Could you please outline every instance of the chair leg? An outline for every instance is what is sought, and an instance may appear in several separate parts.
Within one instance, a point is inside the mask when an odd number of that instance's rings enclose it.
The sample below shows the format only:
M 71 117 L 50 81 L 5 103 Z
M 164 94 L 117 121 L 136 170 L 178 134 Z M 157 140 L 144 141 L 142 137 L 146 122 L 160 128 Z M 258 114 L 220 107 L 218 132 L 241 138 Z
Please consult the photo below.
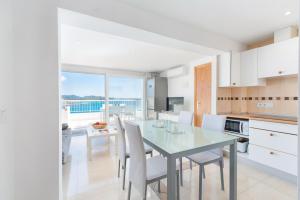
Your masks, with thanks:
M 180 192 L 179 179 L 179 174 L 177 171 L 177 200 L 180 200 Z
M 221 188 L 224 192 L 224 180 L 223 165 L 223 161 L 221 160 L 219 161 L 220 169 L 221 183 Z
M 123 186 L 122 187 L 124 191 L 125 189 L 125 184 L 126 170 L 126 166 L 127 160 L 125 157 L 125 164 L 123 170 Z
M 202 192 L 203 194 L 202 190 L 203 192 L 202 187 L 202 182 L 203 172 L 203 168 L 200 164 L 199 166 L 199 200 L 202 200 Z
M 118 165 L 118 179 L 120 176 L 120 160 L 119 158 Z
M 203 170 L 202 168 L 203 174 L 203 175 L 204 180 L 206 178 L 204 166 L 203 165 Z
M 143 200 L 146 200 L 147 194 L 147 182 L 145 185 L 145 191 Z
M 182 163 L 182 157 L 179 158 L 180 164 L 180 183 L 182 187 L 183 185 L 183 176 Z
M 132 183 L 130 182 L 129 182 L 128 195 L 128 196 L 127 200 L 130 200 L 131 194 L 131 187 Z
M 160 183 L 160 179 L 158 182 L 158 192 L 161 193 Z
M 190 168 L 192 171 L 192 161 L 190 159 Z

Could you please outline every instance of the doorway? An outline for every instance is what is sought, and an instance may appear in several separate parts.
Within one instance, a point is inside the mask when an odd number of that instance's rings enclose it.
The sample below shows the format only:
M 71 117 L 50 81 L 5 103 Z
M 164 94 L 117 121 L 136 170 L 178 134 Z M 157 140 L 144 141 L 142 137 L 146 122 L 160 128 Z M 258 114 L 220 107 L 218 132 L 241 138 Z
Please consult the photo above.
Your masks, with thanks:
M 205 64 L 199 65 L 194 68 L 194 116 L 194 125 L 200 127 L 202 123 L 202 118 L 203 114 L 207 113 L 211 113 L 211 88 L 212 72 L 212 68 L 211 63 L 207 63 Z

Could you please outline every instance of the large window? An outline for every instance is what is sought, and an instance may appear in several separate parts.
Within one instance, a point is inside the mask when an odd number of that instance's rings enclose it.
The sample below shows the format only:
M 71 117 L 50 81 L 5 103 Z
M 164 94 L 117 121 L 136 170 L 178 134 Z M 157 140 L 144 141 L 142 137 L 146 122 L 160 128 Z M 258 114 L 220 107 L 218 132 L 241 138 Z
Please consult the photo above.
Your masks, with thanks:
M 108 78 L 109 104 L 109 119 L 111 122 L 113 114 L 118 114 L 124 121 L 124 119 L 128 120 L 141 119 L 143 118 L 143 78 L 122 77 L 112 76 Z
M 133 120 L 139 118 L 143 118 L 143 78 L 122 77 L 112 76 L 107 76 L 99 74 L 93 74 L 69 72 L 62 72 L 62 99 L 63 103 L 62 110 L 62 114 L 63 122 L 67 123 L 72 127 L 82 127 L 97 121 L 112 121 L 113 114 L 118 114 L 122 119 Z
M 63 111 L 62 115 L 63 117 L 63 121 L 74 127 L 84 126 L 91 123 L 95 121 L 105 121 L 105 76 L 96 74 L 77 73 L 69 72 L 62 72 L 62 89 Z

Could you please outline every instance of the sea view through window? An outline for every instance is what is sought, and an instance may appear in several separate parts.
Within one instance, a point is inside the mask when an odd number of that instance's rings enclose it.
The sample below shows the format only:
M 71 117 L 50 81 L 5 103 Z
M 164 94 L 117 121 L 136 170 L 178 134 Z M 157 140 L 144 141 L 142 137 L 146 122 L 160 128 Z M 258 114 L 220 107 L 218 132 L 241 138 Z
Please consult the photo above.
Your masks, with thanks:
M 105 121 L 110 122 L 113 118 L 113 114 L 118 114 L 123 119 L 131 120 L 138 118 L 143 118 L 143 78 L 114 76 L 107 76 L 100 74 L 94 74 L 71 72 L 62 72 L 61 80 L 62 82 L 62 110 L 63 122 L 67 123 L 71 126 L 75 127 L 80 126 L 85 126 L 96 121 Z

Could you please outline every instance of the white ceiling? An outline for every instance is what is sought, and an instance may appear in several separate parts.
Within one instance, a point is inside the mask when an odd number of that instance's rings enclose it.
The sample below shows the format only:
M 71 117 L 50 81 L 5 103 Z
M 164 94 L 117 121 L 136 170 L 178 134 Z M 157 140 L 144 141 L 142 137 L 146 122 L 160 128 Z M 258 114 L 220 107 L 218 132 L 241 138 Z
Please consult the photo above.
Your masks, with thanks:
M 197 53 L 174 48 L 166 47 L 122 37 L 112 35 L 63 24 L 61 27 L 61 57 L 62 63 L 79 65 L 100 67 L 114 69 L 135 71 L 144 72 L 161 71 L 178 65 L 185 64 L 198 59 L 203 58 L 203 56 Z
M 291 25 L 297 25 L 298 21 L 298 11 L 299 5 L 298 0 L 190 0 L 186 1 L 180 0 L 118 0 L 118 1 L 159 15 L 164 16 L 177 21 L 194 26 L 198 28 L 223 35 L 235 40 L 246 44 L 271 36 L 275 30 Z M 285 16 L 285 11 L 290 11 L 291 15 Z
M 83 16 L 79 14 L 70 13 L 64 15 L 64 19 L 61 31 L 61 55 L 62 63 L 125 70 L 144 72 L 155 71 L 162 71 L 171 67 L 187 63 L 209 55 L 216 54 L 216 50 L 207 47 L 197 46 L 160 36 L 140 30 L 138 35 L 136 29 L 114 24 L 110 22 L 87 16 Z M 298 0 L 191 0 L 187 1 L 177 0 L 114 0 L 114 2 L 118 2 L 133 8 L 149 13 L 189 25 L 198 29 L 221 35 L 246 44 L 269 37 L 273 34 L 274 31 L 298 23 Z M 287 16 L 284 14 L 288 11 L 292 13 Z

